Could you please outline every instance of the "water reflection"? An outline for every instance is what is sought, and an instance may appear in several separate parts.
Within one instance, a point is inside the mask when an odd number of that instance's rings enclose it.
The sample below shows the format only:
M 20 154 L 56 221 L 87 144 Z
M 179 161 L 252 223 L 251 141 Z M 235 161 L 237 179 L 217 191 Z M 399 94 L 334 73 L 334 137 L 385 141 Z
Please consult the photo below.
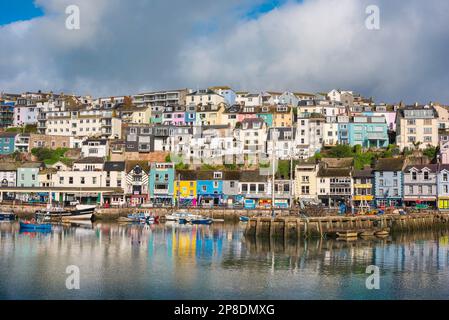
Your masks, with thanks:
M 30 233 L 20 233 L 18 223 L 1 223 L 0 228 L 0 299 L 78 298 L 85 299 L 237 299 L 241 298 L 256 299 L 313 299 L 444 298 L 449 297 L 446 285 L 449 279 L 449 239 L 446 231 L 404 234 L 382 239 L 378 238 L 348 242 L 333 240 L 316 240 L 286 241 L 278 239 L 259 239 L 243 237 L 243 224 L 214 224 L 210 226 L 199 226 L 169 224 L 144 226 L 140 225 L 101 223 L 72 226 L 68 225 L 56 225 L 50 234 Z M 70 291 L 65 288 L 65 267 L 73 264 L 79 266 L 81 271 L 81 290 Z M 366 269 L 370 265 L 377 265 L 381 271 L 381 290 L 369 290 L 365 289 Z

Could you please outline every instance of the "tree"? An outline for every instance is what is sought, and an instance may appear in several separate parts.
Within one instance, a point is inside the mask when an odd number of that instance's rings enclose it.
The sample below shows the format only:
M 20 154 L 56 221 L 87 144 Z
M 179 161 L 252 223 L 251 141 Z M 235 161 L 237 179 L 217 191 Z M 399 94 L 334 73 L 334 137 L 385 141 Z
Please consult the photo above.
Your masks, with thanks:
M 329 155 L 334 158 L 339 158 L 352 157 L 353 155 L 352 148 L 348 145 L 344 145 L 340 144 L 334 147 L 329 151 Z

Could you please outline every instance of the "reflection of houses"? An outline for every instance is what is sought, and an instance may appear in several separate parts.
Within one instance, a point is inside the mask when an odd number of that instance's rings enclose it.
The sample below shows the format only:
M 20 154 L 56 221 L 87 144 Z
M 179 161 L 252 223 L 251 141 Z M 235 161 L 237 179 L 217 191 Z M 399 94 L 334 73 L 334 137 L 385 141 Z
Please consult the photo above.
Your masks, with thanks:
M 374 180 L 376 204 L 377 207 L 398 207 L 402 206 L 402 194 L 403 196 L 402 182 L 403 178 L 402 169 L 404 165 L 404 158 L 386 158 L 384 159 L 379 159 L 376 164 L 374 172 Z
M 337 159 L 323 158 L 320 164 L 317 178 L 318 182 L 317 183 L 318 197 L 324 205 L 334 208 L 341 204 L 348 204 L 352 194 L 352 173 L 353 159 L 349 158 Z
M 146 202 L 148 198 L 148 177 L 149 167 L 147 161 L 126 161 L 126 185 L 125 190 L 127 201 L 132 205 L 137 205 L 142 204 Z
M 404 182 L 404 202 L 406 206 L 413 206 L 417 204 L 425 204 L 431 207 L 436 207 L 437 195 L 437 180 L 438 164 L 428 164 L 426 165 L 419 165 L 407 166 L 404 170 L 403 176 Z

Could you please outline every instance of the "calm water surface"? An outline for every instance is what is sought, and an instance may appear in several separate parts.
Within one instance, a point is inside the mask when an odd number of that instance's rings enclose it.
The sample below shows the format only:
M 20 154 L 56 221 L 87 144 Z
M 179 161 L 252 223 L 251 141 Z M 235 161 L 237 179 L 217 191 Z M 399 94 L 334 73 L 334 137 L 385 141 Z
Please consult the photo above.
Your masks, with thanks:
M 18 223 L 0 223 L 0 299 L 445 299 L 449 298 L 449 233 L 442 231 L 399 235 L 382 240 L 361 240 L 350 243 L 332 240 L 314 240 L 286 243 L 282 241 L 257 241 L 243 237 L 244 224 L 215 224 L 211 226 L 182 226 L 166 224 L 147 226 L 98 223 L 81 227 L 55 226 L 50 234 L 20 233 Z M 67 276 L 65 272 L 68 265 L 76 265 L 81 269 L 80 290 L 67 290 L 65 284 Z M 367 290 L 364 284 L 368 275 L 364 272 L 369 264 L 380 267 L 380 290 Z

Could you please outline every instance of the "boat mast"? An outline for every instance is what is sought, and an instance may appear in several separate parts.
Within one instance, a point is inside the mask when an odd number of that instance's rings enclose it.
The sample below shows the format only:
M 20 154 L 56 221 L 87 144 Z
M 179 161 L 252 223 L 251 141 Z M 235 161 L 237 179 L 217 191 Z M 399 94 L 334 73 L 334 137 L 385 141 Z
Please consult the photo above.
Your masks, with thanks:
M 274 219 L 275 215 L 275 209 L 274 205 L 275 199 L 275 137 L 277 132 L 275 128 L 273 128 L 272 143 L 273 144 L 272 151 L 272 199 L 271 203 L 272 211 L 272 216 Z

